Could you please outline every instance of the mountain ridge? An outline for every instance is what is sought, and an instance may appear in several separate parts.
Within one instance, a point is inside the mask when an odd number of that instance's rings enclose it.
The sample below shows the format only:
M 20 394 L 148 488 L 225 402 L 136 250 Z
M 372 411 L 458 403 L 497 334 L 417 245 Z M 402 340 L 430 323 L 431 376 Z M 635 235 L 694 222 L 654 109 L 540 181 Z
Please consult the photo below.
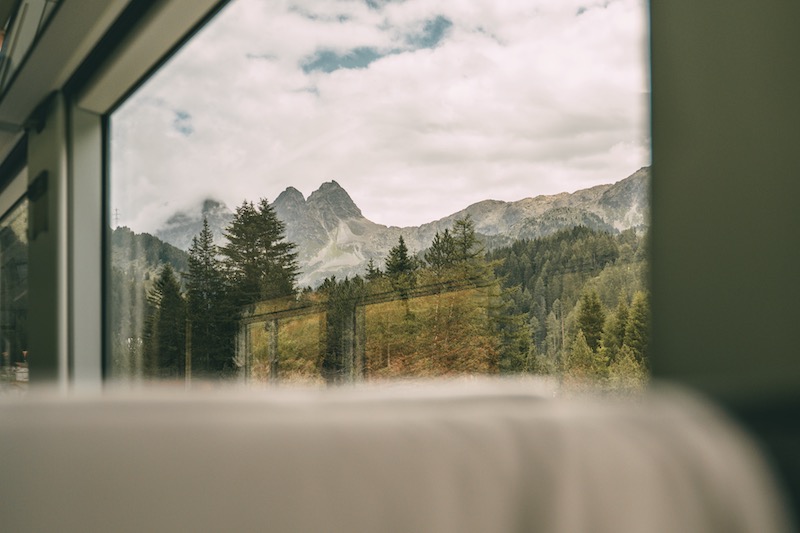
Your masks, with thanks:
M 387 226 L 368 220 L 344 188 L 334 180 L 324 182 L 306 198 L 294 187 L 288 187 L 278 195 L 272 204 L 277 216 L 286 226 L 286 240 L 296 243 L 301 274 L 298 280 L 300 286 L 315 286 L 328 276 L 342 277 L 363 274 L 369 259 L 381 266 L 389 249 L 396 244 L 401 234 L 412 253 L 420 253 L 428 247 L 435 233 L 451 227 L 454 221 L 469 215 L 489 248 L 505 245 L 518 239 L 543 237 L 564 228 L 582 225 L 603 231 L 614 232 L 646 226 L 649 215 L 648 199 L 650 167 L 643 167 L 626 178 L 614 183 L 599 185 L 569 193 L 531 197 L 512 202 L 488 199 L 475 203 L 445 217 L 417 226 Z M 181 249 L 188 250 L 192 237 L 201 231 L 203 217 L 207 216 L 217 244 L 224 242 L 223 231 L 234 215 L 222 202 L 207 198 L 196 212 L 176 212 L 155 235 Z

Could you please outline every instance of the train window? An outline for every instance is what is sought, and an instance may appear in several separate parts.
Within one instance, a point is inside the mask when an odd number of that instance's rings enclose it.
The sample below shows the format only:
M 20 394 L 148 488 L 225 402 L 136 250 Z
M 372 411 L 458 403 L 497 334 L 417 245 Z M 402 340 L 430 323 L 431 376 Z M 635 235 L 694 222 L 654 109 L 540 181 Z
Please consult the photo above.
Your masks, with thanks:
M 646 281 L 650 161 L 646 4 L 643 0 L 502 2 L 295 1 L 233 0 L 110 116 L 109 220 L 112 227 L 108 292 L 109 379 L 124 382 L 149 381 L 195 386 L 217 382 L 315 385 L 396 379 L 495 374 L 531 375 L 560 387 L 638 391 L 647 380 L 649 312 Z
M 27 324 L 28 298 L 28 200 L 19 196 L 24 193 L 24 185 L 27 180 L 27 173 L 23 170 L 2 193 L 3 207 L 5 211 L 0 218 L 0 396 L 20 394 L 26 391 L 28 386 L 28 328 Z M 22 191 L 17 190 L 22 183 Z

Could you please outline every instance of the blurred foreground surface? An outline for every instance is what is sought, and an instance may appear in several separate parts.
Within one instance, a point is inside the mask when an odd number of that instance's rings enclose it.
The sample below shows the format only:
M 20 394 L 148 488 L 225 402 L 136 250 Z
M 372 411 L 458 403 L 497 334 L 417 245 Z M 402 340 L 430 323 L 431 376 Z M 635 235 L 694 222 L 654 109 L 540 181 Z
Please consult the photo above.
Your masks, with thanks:
M 545 382 L 478 380 L 467 382 L 412 382 L 393 386 L 271 391 L 233 390 L 183 394 L 162 390 L 115 392 L 89 397 L 61 397 L 31 392 L 24 398 L 0 404 L 0 518 L 3 530 L 12 531 L 264 531 L 408 531 L 465 532 L 476 531 L 626 532 L 659 531 L 790 532 L 780 495 L 755 445 L 717 410 L 697 398 L 675 390 L 657 391 L 629 400 L 591 397 L 552 400 L 555 387 Z

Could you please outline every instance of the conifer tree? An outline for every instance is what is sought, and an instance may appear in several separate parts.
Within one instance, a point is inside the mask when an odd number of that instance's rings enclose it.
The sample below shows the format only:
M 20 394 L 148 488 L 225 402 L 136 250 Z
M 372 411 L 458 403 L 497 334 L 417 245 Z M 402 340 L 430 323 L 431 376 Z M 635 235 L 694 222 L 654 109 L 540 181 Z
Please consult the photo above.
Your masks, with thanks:
M 540 276 L 534 283 L 529 283 L 532 287 L 531 296 L 531 308 L 530 313 L 537 322 L 534 330 L 534 340 L 540 352 L 547 352 L 546 343 L 547 336 L 549 332 L 548 318 L 545 295 L 545 289 L 543 281 Z
M 604 328 L 601 342 L 604 355 L 608 357 L 611 361 L 614 361 L 624 342 L 626 328 L 628 320 L 629 310 L 624 298 L 620 298 L 618 305 L 614 313 L 607 318 Z
M 391 249 L 386 261 L 386 273 L 389 275 L 396 275 L 404 272 L 408 272 L 414 270 L 414 262 L 412 258 L 409 254 L 402 235 L 398 238 L 398 244 Z
M 370 258 L 367 264 L 367 268 L 365 276 L 368 281 L 377 280 L 383 276 L 383 272 L 379 268 L 375 266 L 374 259 Z
M 592 350 L 587 341 L 582 331 L 579 330 L 572 342 L 564 366 L 564 375 L 565 379 L 588 383 L 597 383 L 608 375 L 606 359 Z
M 213 242 L 213 235 L 208 225 L 207 219 L 204 219 L 202 232 L 193 238 L 188 261 L 189 270 L 186 276 L 187 304 L 187 314 L 191 327 L 191 344 L 193 372 L 201 371 L 216 372 L 223 370 L 225 364 L 233 355 L 233 340 L 235 329 L 235 307 L 227 287 L 221 262 L 218 258 L 218 249 Z
M 390 278 L 393 287 L 400 295 L 402 299 L 407 299 L 411 290 L 413 289 L 416 283 L 415 271 L 417 267 L 417 263 L 415 259 L 409 255 L 407 247 L 401 234 L 398 240 L 398 244 L 391 249 L 386 260 L 386 274 Z
M 532 370 L 536 352 L 529 329 L 526 323 L 524 315 L 516 315 L 503 313 L 493 321 L 499 334 L 499 370 L 503 373 L 528 372 Z
M 628 395 L 642 391 L 647 383 L 647 372 L 643 365 L 636 358 L 632 350 L 627 346 L 623 346 L 617 355 L 617 359 L 609 364 L 608 371 L 609 375 L 608 386 L 611 390 L 619 394 Z
M 605 321 L 605 314 L 598 295 L 595 291 L 583 294 L 577 321 L 577 326 L 583 333 L 587 344 L 591 350 L 596 352 L 599 346 Z
M 332 383 L 359 377 L 354 374 L 357 364 L 355 360 L 354 339 L 356 323 L 356 308 L 366 294 L 364 280 L 358 276 L 351 279 L 346 278 L 342 281 L 338 281 L 333 277 L 325 279 L 318 291 L 325 296 L 326 306 L 325 350 L 320 363 L 320 372 L 327 382 Z
M 294 293 L 298 271 L 296 245 L 285 240 L 285 224 L 280 221 L 267 200 L 262 198 L 257 206 L 250 202 L 244 202 L 237 208 L 232 221 L 225 234 L 228 242 L 220 251 L 239 304 L 244 305 L 267 299 L 290 295 Z
M 554 302 L 554 308 L 548 315 L 546 321 L 546 336 L 545 338 L 546 352 L 549 357 L 561 359 L 563 355 L 563 344 L 564 339 L 562 334 L 561 317 L 556 314 L 556 307 Z M 556 299 L 556 303 L 560 305 L 560 301 Z
M 430 247 L 424 254 L 424 258 L 426 262 L 434 271 L 437 275 L 441 275 L 444 270 L 454 264 L 456 256 L 456 245 L 454 240 L 448 229 L 445 229 L 443 233 L 436 232 Z
M 461 262 L 468 262 L 480 257 L 483 253 L 483 248 L 477 237 L 474 224 L 469 214 L 464 217 L 457 219 L 454 223 L 452 232 L 455 249 L 455 260 Z
M 153 376 L 182 376 L 184 372 L 185 354 L 186 310 L 179 282 L 171 265 L 165 263 L 148 295 L 150 310 L 145 330 L 144 347 L 147 373 Z
M 625 332 L 624 344 L 630 348 L 637 361 L 648 367 L 649 363 L 650 314 L 649 303 L 646 294 L 638 290 L 634 295 L 631 305 Z

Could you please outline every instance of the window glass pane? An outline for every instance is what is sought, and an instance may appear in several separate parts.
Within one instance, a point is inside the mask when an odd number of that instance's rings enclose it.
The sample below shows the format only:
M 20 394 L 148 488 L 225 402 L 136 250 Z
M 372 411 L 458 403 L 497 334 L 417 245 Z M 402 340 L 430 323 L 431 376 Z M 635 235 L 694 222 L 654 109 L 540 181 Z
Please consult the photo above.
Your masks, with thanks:
M 0 219 L 0 335 L 1 349 L 0 372 L 0 394 L 14 394 L 26 390 L 28 383 L 27 345 L 28 335 L 27 319 L 28 305 L 27 291 L 28 285 L 28 203 L 26 199 L 19 202 Z
M 192 385 L 219 379 L 259 386 L 280 383 L 311 385 L 404 378 L 514 374 L 534 375 L 571 388 L 637 389 L 646 380 L 649 312 L 645 282 L 650 153 L 645 4 L 644 0 L 503 2 L 296 1 L 234 0 L 111 116 L 110 220 L 112 225 L 110 304 L 111 376 L 123 380 L 154 379 Z
M 12 79 L 15 72 L 30 50 L 55 9 L 59 0 L 22 0 L 18 2 L 4 2 L 0 7 L 0 89 L 4 89 Z

